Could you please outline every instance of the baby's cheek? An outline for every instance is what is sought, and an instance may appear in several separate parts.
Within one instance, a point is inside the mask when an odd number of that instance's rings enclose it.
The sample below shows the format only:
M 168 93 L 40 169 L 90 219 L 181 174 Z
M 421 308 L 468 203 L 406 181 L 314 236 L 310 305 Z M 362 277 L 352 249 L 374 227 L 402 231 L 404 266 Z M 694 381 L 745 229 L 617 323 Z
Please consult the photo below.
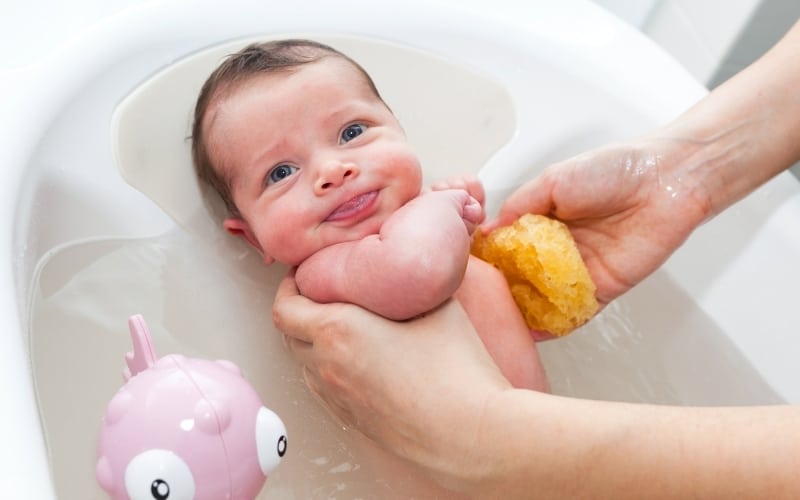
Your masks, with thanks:
M 264 254 L 272 257 L 275 261 L 292 266 L 297 265 L 314 253 L 314 249 L 306 228 L 294 219 L 286 217 L 267 225 L 261 232 L 259 238 Z

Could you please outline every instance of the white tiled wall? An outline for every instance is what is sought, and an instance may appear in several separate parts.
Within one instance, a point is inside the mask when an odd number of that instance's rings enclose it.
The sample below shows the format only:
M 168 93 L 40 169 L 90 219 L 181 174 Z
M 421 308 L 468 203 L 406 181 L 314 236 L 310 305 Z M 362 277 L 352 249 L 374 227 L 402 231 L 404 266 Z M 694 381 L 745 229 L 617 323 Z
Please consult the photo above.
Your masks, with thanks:
M 714 86 L 724 81 L 756 59 L 773 45 L 800 17 L 800 0 L 762 0 L 752 14 L 748 23 L 736 39 L 709 82 L 709 85 Z
M 644 25 L 653 10 L 661 0 L 595 0 L 595 3 L 601 5 L 628 23 L 640 28 Z
M 755 60 L 772 46 L 800 17 L 800 0 L 643 0 L 639 1 L 609 0 L 593 0 L 637 27 L 668 51 L 700 81 L 710 88 L 720 84 Z M 800 180 L 800 162 L 791 169 Z
M 599 4 L 636 26 L 667 50 L 691 72 L 698 80 L 710 86 L 716 85 L 750 63 L 776 42 L 800 16 L 800 0 L 643 0 L 634 2 L 621 0 L 594 0 Z
M 729 48 L 747 23 L 759 0 L 726 0 L 723 8 L 722 1 L 665 0 L 659 3 L 648 20 L 642 27 L 643 31 L 664 47 L 683 63 L 700 81 L 707 83 L 716 70 L 717 66 L 725 57 Z

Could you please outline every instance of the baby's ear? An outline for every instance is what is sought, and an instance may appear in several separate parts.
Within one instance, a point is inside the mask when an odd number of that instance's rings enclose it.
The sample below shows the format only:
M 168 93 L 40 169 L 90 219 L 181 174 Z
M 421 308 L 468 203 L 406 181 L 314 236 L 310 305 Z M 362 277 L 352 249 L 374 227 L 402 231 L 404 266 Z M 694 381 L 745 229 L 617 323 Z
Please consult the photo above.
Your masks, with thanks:
M 270 264 L 274 262 L 273 258 L 265 254 L 260 244 L 246 221 L 240 218 L 228 218 L 223 221 L 223 226 L 228 233 L 234 236 L 242 238 L 256 250 L 261 255 L 263 260 L 266 264 Z

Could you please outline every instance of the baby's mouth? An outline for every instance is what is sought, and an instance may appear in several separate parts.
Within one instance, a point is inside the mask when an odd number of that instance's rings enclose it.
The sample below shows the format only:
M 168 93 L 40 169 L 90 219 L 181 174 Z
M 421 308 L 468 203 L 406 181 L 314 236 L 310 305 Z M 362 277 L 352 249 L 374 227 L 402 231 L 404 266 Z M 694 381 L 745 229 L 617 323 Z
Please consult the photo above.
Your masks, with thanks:
M 326 218 L 326 221 L 337 221 L 355 217 L 357 217 L 368 208 L 372 206 L 378 195 L 378 191 L 373 191 L 355 196 L 338 207 Z

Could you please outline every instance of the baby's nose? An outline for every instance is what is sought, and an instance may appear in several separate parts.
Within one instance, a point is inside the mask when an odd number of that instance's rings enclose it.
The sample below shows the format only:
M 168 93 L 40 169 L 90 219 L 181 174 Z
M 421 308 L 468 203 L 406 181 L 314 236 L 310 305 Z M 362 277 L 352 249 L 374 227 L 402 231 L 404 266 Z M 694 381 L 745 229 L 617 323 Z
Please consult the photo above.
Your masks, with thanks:
M 357 177 L 359 173 L 359 169 L 356 164 L 351 162 L 329 161 L 321 166 L 318 177 L 315 182 L 314 187 L 315 194 L 322 195 L 335 188 L 342 186 L 347 180 L 351 180 Z

